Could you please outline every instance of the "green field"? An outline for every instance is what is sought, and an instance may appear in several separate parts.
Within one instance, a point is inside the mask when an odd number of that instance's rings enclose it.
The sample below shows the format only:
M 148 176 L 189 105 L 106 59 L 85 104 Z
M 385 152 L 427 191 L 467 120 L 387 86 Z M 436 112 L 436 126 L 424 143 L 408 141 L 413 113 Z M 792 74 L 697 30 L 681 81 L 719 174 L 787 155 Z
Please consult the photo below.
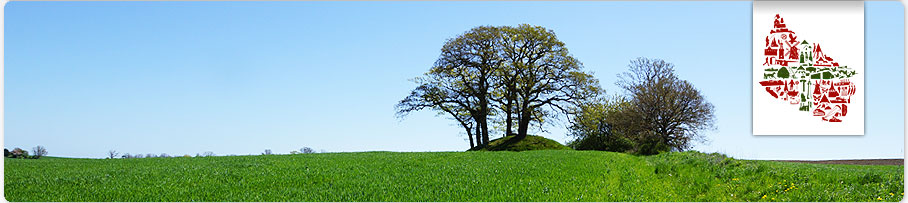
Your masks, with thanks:
M 721 155 L 692 152 L 670 153 L 653 156 L 635 156 L 618 153 L 590 151 L 545 150 L 520 152 L 433 152 L 415 153 L 377 152 L 214 157 L 118 159 L 76 159 L 47 157 L 40 159 L 5 159 L 5 198 L 10 201 L 899 201 L 903 195 L 903 166 L 828 165 L 739 160 L 731 159 Z

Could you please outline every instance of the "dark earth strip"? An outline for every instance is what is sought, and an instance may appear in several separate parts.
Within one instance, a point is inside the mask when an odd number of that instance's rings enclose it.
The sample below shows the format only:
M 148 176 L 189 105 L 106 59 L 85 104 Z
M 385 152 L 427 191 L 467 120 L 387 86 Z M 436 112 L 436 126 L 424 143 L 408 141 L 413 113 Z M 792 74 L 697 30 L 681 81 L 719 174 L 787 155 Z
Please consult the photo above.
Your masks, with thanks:
M 789 162 L 805 163 L 822 164 L 838 164 L 861 165 L 904 165 L 904 159 L 859 159 L 857 160 L 816 160 L 812 161 L 804 160 L 774 160 L 772 161 Z

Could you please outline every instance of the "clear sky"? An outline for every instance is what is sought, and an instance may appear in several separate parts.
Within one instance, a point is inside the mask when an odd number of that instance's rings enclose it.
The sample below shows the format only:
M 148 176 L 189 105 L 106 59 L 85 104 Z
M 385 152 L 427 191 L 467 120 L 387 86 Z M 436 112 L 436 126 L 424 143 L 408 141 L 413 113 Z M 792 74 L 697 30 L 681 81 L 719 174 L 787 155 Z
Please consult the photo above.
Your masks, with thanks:
M 217 154 L 258 154 L 269 148 L 276 153 L 288 153 L 306 146 L 331 152 L 362 151 L 460 151 L 469 148 L 465 137 L 455 123 L 430 111 L 415 113 L 402 120 L 395 118 L 393 106 L 416 86 L 408 80 L 425 73 L 438 57 L 444 41 L 476 26 L 532 24 L 550 28 L 611 94 L 621 92 L 615 87 L 616 74 L 625 71 L 629 60 L 640 56 L 664 59 L 675 64 L 680 78 L 689 80 L 715 105 L 718 129 L 705 135 L 712 141 L 695 146 L 694 150 L 725 153 L 737 158 L 776 159 L 902 158 L 904 153 L 904 7 L 898 2 L 865 2 L 866 127 L 864 136 L 751 136 L 751 2 L 468 2 L 9 2 L 5 8 L 5 117 L 4 146 L 30 149 L 38 144 L 46 147 L 51 156 L 76 157 L 103 157 L 111 148 L 120 152 L 183 155 L 211 151 Z M 563 142 L 569 140 L 561 124 L 540 135 Z

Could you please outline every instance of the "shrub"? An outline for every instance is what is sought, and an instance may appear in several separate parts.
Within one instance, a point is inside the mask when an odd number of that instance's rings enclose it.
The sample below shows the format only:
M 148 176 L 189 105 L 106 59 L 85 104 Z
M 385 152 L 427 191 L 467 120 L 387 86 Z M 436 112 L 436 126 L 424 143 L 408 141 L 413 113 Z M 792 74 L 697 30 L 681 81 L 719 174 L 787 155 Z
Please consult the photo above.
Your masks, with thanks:
M 621 96 L 616 96 L 610 100 L 607 98 L 594 98 L 579 105 L 574 111 L 576 112 L 571 119 L 571 124 L 568 128 L 569 134 L 576 139 L 569 142 L 568 146 L 574 149 L 581 150 L 595 150 L 619 152 L 631 152 L 635 145 L 634 139 L 630 136 L 634 131 L 628 127 L 627 119 L 623 119 L 626 115 L 631 103 Z
M 10 158 L 28 158 L 29 155 L 28 152 L 20 148 L 15 148 L 14 150 L 10 152 Z

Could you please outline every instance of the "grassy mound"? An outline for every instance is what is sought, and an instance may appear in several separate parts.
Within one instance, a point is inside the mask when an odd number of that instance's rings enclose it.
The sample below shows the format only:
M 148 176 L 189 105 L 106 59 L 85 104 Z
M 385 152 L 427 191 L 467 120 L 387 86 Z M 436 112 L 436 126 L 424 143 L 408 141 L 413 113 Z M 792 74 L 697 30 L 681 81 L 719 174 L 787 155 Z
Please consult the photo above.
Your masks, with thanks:
M 696 202 L 722 201 L 731 202 L 768 201 L 822 202 L 881 201 L 901 201 L 904 189 L 903 166 L 887 165 L 860 166 L 856 165 L 827 165 L 765 161 L 737 160 L 720 155 L 694 152 L 674 152 L 651 156 L 636 156 L 614 152 L 559 150 L 536 150 L 521 152 L 372 152 L 245 156 L 118 159 L 4 159 L 4 193 L 6 200 L 13 202 L 100 201 L 105 202 L 194 201 L 217 202 L 260 202 L 269 201 L 292 202 L 423 202 L 427 201 L 500 202 L 506 201 L 557 202 L 589 201 L 604 202 L 644 201 L 649 202 L 674 201 Z
M 523 139 L 519 139 L 515 136 L 508 136 L 492 140 L 491 140 L 487 146 L 470 149 L 470 151 L 517 151 L 540 150 L 568 150 L 572 149 L 556 141 L 541 136 L 529 135 Z

